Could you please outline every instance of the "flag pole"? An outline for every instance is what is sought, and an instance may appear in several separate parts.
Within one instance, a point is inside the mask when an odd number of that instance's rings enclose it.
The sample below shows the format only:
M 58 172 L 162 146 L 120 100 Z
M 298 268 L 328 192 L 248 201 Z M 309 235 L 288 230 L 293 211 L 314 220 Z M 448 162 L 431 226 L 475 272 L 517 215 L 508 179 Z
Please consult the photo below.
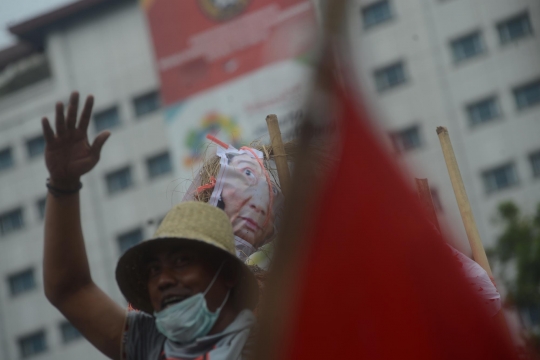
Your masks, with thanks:
M 459 209 L 473 255 L 473 259 L 486 271 L 495 286 L 495 281 L 476 225 L 468 197 L 466 193 L 464 185 L 450 139 L 448 131 L 445 127 L 440 126 L 435 129 L 440 141 L 443 154 L 447 167 L 458 205 Z M 494 317 L 495 323 L 496 321 L 509 339 L 513 339 L 501 306 L 501 309 Z
M 448 131 L 445 127 L 439 126 L 436 130 L 440 141 L 443 154 L 446 164 L 459 209 L 465 229 L 468 240 L 472 250 L 473 258 L 488 274 L 493 281 L 493 275 L 483 246 L 481 240 L 468 197 L 464 185 L 451 142 Z
M 277 116 L 275 114 L 271 114 L 266 117 L 267 125 L 272 147 L 273 154 L 276 165 L 281 190 L 286 199 L 288 197 L 288 192 L 290 188 L 290 177 L 286 153 L 283 144 Z

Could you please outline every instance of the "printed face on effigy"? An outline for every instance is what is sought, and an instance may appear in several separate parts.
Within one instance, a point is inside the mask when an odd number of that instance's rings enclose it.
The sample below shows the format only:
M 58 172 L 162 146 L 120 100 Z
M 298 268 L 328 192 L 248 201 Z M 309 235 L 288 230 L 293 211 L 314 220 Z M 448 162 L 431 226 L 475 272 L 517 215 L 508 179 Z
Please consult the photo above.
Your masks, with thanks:
M 257 160 L 249 154 L 240 154 L 228 153 L 227 158 L 227 166 L 222 176 L 223 185 L 220 202 L 231 221 L 235 235 L 257 247 L 261 245 L 267 237 L 274 232 L 274 217 L 271 207 L 271 196 L 276 196 L 278 192 L 274 184 L 268 184 L 265 172 Z

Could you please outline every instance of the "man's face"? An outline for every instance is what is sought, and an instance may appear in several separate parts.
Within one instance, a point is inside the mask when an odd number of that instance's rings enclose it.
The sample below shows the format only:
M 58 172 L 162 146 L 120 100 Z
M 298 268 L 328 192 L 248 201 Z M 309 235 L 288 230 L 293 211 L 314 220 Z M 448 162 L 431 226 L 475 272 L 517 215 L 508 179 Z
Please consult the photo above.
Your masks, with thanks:
M 268 235 L 273 231 L 273 218 L 268 216 L 270 201 L 270 197 L 268 185 L 265 175 L 258 161 L 247 154 L 243 154 L 232 157 L 223 179 L 224 183 L 221 197 L 225 205 L 225 211 L 231 220 L 234 232 L 234 234 L 256 246 Z M 275 193 L 274 186 L 272 188 Z
M 210 259 L 201 251 L 179 247 L 172 249 L 158 249 L 150 255 L 146 266 L 148 291 L 153 308 L 157 312 L 161 311 L 173 304 L 177 303 L 197 294 L 205 291 L 216 274 L 221 263 L 216 263 L 216 258 Z M 205 296 L 209 311 L 215 312 L 225 299 L 227 293 L 234 284 L 226 280 L 222 270 L 214 283 Z

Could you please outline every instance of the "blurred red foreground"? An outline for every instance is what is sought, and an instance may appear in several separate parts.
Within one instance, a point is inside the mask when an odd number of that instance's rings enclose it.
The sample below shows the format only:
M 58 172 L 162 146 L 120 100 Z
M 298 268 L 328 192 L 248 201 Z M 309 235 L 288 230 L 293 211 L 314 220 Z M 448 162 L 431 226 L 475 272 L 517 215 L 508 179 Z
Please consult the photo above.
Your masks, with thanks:
M 414 194 L 406 185 L 396 168 L 368 130 L 365 110 L 358 111 L 351 99 L 340 90 L 338 96 L 343 110 L 337 122 L 341 128 L 342 161 L 332 171 L 322 196 L 313 231 L 308 238 L 308 261 L 303 268 L 296 294 L 293 314 L 288 328 L 292 335 L 286 342 L 290 345 L 282 358 L 300 359 L 511 359 L 515 357 L 509 341 L 501 330 L 487 314 L 459 271 L 443 239 L 427 221 Z

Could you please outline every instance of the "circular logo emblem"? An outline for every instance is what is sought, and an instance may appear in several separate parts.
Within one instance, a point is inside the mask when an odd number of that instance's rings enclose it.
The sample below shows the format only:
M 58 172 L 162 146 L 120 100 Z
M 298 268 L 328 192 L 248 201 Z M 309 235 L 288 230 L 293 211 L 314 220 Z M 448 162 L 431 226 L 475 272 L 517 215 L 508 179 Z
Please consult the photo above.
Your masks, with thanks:
M 221 21 L 228 20 L 242 13 L 247 6 L 252 0 L 198 0 L 199 5 L 205 14 L 212 19 Z
M 190 167 L 202 160 L 203 160 L 205 145 L 207 143 L 206 134 L 218 135 L 227 143 L 237 148 L 240 148 L 240 139 L 241 131 L 237 121 L 233 118 L 223 114 L 214 112 L 212 112 L 207 114 L 201 119 L 199 127 L 188 132 L 185 138 L 185 145 L 189 150 L 189 155 L 184 158 L 184 164 L 186 167 Z

